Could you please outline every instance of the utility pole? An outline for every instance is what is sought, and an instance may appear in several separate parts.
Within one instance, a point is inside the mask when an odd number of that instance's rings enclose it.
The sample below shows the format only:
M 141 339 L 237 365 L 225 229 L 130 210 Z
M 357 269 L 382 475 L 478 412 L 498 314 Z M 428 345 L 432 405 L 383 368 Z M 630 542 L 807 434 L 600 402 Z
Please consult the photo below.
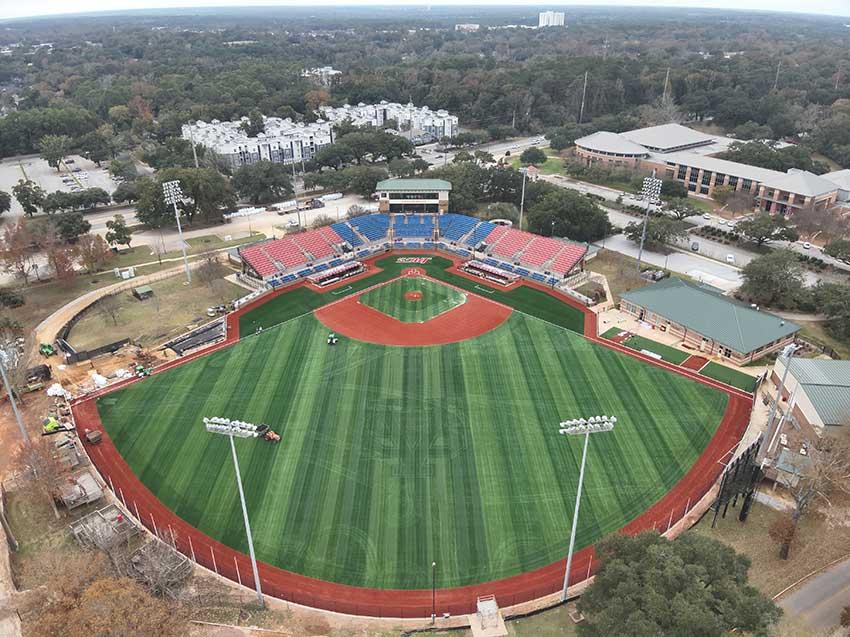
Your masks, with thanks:
M 192 149 L 195 169 L 199 169 L 199 165 L 196 147 L 194 140 L 192 129 L 194 122 L 190 122 L 189 127 L 189 132 L 190 142 Z
M 667 97 L 667 93 L 668 89 L 670 72 L 670 67 L 668 67 L 666 73 L 665 81 L 664 83 L 662 101 L 665 101 Z
M 588 78 L 588 71 L 586 71 L 584 77 L 584 81 L 582 95 L 579 118 L 577 123 L 581 124 L 582 123 L 585 106 L 586 98 L 586 93 Z
M 0 361 L 0 374 L 2 378 L 19 429 L 25 444 L 29 445 L 30 441 L 28 433 L 25 427 L 14 396 L 13 391 L 8 379 L 6 369 L 6 363 L 8 359 L 8 354 Z
M 520 168 L 520 172 L 522 173 L 523 177 L 522 181 L 521 198 L 520 206 L 519 225 L 519 229 L 522 230 L 524 206 L 525 189 L 527 172 L 528 168 Z

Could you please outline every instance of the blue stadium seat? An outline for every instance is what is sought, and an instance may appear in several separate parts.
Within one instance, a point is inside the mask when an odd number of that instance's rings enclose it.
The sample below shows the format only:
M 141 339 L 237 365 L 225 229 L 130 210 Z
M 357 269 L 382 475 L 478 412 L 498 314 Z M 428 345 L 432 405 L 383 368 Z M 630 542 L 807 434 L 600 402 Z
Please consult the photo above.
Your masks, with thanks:
M 331 228 L 344 240 L 349 243 L 353 247 L 361 246 L 364 242 L 358 237 L 350 225 L 345 222 L 339 222 L 331 225 Z
M 497 226 L 491 222 L 482 221 L 474 230 L 470 236 L 465 242 L 469 247 L 474 248 L 486 238 Z
M 380 214 L 372 214 L 354 218 L 347 222 L 370 241 L 377 241 L 386 237 L 389 230 L 389 219 L 388 215 Z

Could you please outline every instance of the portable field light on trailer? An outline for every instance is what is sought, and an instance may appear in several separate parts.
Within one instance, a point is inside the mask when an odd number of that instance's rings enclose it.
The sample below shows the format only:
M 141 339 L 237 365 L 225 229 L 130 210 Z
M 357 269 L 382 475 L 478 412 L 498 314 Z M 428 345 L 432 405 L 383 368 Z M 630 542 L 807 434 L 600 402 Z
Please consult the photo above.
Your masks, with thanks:
M 576 436 L 585 435 L 584 444 L 573 519 L 561 599 L 562 603 L 567 600 L 567 594 L 578 520 L 583 481 L 585 472 L 587 452 L 590 434 L 607 432 L 612 431 L 617 422 L 617 417 L 599 416 L 592 416 L 588 419 L 583 418 L 568 420 L 560 423 L 559 434 L 569 436 Z
M 163 194 L 165 203 L 173 206 L 178 232 L 187 280 L 187 284 L 191 284 L 191 274 L 180 221 L 180 215 L 177 203 L 184 199 L 179 180 L 174 180 L 162 183 Z
M 205 418 L 202 419 L 207 432 L 228 436 L 230 442 L 236 477 L 248 543 L 258 601 L 261 608 L 265 607 L 258 570 L 249 520 L 234 440 L 235 437 L 246 438 L 259 437 L 258 426 L 247 422 L 218 417 Z

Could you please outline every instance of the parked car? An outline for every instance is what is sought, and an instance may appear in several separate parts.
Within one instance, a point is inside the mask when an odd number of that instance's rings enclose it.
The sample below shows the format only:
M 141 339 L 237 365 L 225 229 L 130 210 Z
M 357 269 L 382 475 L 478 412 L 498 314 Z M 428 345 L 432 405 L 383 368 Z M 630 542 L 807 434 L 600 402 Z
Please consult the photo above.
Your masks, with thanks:
M 731 264 L 735 264 L 736 262 L 735 255 L 731 254 L 727 254 L 725 259 L 727 263 Z
M 699 251 L 699 243 L 695 241 L 693 242 L 692 242 L 690 246 L 692 251 L 697 252 Z
M 701 216 L 706 220 L 710 220 L 711 219 L 711 215 L 709 213 L 705 213 Z

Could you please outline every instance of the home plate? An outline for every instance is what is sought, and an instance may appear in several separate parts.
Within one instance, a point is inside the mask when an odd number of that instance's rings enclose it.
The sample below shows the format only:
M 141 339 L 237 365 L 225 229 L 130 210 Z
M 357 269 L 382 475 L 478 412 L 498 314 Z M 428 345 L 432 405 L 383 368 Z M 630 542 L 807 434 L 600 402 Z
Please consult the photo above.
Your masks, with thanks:
M 473 637 L 501 637 L 508 634 L 504 621 L 494 596 L 490 595 L 489 596 L 479 597 L 477 601 L 477 613 L 474 615 L 468 615 L 468 618 Z

